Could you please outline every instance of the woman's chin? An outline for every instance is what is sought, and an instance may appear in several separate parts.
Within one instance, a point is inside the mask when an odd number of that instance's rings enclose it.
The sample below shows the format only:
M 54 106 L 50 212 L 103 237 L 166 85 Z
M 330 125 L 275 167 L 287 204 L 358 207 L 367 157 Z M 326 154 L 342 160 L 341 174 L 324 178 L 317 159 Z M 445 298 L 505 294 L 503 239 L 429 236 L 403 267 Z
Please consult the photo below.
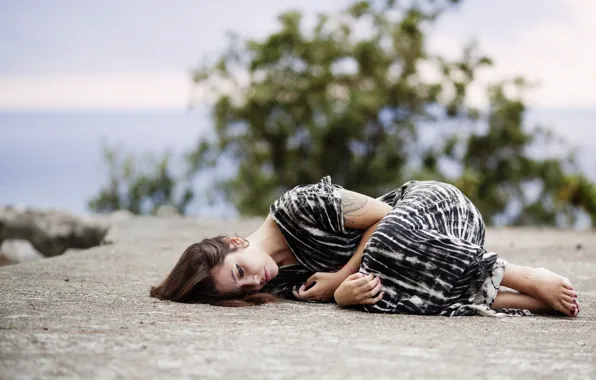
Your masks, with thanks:
M 270 279 L 269 277 L 268 281 L 270 281 L 276 277 L 278 275 L 279 269 L 277 265 L 275 265 L 269 272 Z

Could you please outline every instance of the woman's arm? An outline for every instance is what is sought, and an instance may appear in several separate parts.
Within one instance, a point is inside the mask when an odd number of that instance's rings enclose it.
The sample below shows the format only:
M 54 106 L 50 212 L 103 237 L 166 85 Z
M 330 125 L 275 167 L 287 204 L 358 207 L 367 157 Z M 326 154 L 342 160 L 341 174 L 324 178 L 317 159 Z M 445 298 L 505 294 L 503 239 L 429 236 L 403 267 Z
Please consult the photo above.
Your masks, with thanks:
M 378 221 L 367 229 L 363 235 L 361 240 L 355 252 L 350 259 L 346 265 L 339 271 L 343 274 L 345 278 L 354 273 L 358 272 L 360 266 L 365 245 L 368 241 L 378 225 L 379 225 L 380 221 Z
M 307 280 L 298 290 L 293 292 L 295 297 L 302 300 L 313 300 L 326 301 L 332 298 L 334 293 L 345 279 L 353 273 L 357 272 L 360 266 L 364 248 L 371 236 L 382 219 L 393 208 L 389 205 L 371 197 L 344 189 L 340 189 L 342 209 L 345 228 L 366 230 L 355 252 L 345 266 L 337 272 L 327 273 L 316 273 Z M 309 289 L 310 285 L 314 282 L 318 283 Z
M 353 273 L 357 272 L 360 266 L 363 252 L 366 244 L 384 216 L 392 210 L 391 206 L 383 202 L 368 196 L 358 193 L 343 189 L 340 189 L 344 220 L 344 227 L 356 229 L 366 229 L 358 246 L 355 252 L 345 267 L 340 270 L 346 277 Z
M 340 189 L 342 208 L 345 228 L 358 229 L 367 229 L 378 222 L 393 209 L 392 207 L 386 203 L 365 195 L 355 192 L 343 189 Z
M 365 246 L 385 215 L 393 209 L 390 205 L 373 198 L 353 192 L 340 190 L 342 194 L 342 204 L 344 216 L 344 227 L 366 229 L 355 252 L 345 266 L 338 272 L 340 277 L 344 279 L 334 293 L 334 299 L 339 306 L 344 307 L 356 304 L 374 304 L 383 298 L 381 279 L 371 274 L 367 276 L 358 272 L 360 267 Z

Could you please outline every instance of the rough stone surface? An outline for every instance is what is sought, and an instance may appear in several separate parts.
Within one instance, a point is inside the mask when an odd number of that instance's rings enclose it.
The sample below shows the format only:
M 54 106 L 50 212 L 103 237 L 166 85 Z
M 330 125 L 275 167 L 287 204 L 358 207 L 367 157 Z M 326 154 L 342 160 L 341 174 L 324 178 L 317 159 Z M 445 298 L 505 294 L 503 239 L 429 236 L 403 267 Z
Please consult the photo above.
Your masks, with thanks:
M 514 263 L 547 267 L 571 279 L 578 291 L 582 307 L 579 318 L 537 316 L 517 318 L 458 317 L 454 318 L 399 315 L 376 315 L 340 309 L 333 305 L 285 301 L 272 305 L 237 309 L 163 302 L 148 297 L 149 287 L 162 280 L 187 245 L 202 238 L 220 233 L 246 235 L 259 225 L 259 221 L 226 221 L 147 218 L 117 222 L 107 238 L 115 243 L 71 254 L 0 268 L 0 379 L 117 379 L 234 379 L 399 379 L 418 378 L 447 379 L 596 379 L 596 234 L 536 229 L 504 229 L 487 231 L 487 247 Z

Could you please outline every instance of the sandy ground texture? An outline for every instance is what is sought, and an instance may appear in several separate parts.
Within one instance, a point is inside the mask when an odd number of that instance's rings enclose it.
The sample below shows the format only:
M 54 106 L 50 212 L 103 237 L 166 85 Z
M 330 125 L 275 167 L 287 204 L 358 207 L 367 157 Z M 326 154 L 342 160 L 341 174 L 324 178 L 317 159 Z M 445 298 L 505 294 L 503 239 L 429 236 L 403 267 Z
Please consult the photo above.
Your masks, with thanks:
M 238 309 L 164 302 L 148 297 L 150 285 L 158 283 L 174 265 L 182 251 L 188 244 L 215 234 L 233 234 L 246 235 L 259 225 L 260 220 L 226 221 L 175 219 L 137 218 L 116 223 L 109 236 L 113 244 L 51 258 L 0 268 L 0 379 L 157 379 L 168 378 L 191 379 L 423 379 L 596 379 L 596 233 L 530 229 L 494 229 L 487 232 L 487 249 L 498 252 L 511 262 L 549 268 L 571 279 L 578 291 L 582 308 L 578 318 L 538 316 L 511 318 L 463 317 L 456 318 L 398 315 L 378 315 L 340 309 L 334 305 L 285 301 L 271 305 Z

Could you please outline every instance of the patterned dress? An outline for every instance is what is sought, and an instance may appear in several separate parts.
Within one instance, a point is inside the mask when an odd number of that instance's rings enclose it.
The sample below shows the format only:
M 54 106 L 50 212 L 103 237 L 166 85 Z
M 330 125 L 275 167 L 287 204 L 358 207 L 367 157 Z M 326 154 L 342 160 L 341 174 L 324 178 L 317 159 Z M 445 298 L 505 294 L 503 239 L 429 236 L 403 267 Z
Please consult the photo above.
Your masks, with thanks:
M 511 309 L 491 310 L 491 306 L 496 296 L 507 263 L 496 254 L 484 249 L 485 226 L 478 210 L 466 196 L 454 186 L 436 181 L 412 181 L 377 198 L 393 207 L 378 225 L 365 246 L 359 272 L 365 274 L 374 274 L 382 279 L 384 298 L 373 305 L 359 305 L 354 307 L 367 312 L 454 316 L 473 315 L 497 316 L 530 314 L 528 310 Z M 286 298 L 293 298 L 292 290 L 297 288 L 316 272 L 333 272 L 345 265 L 354 253 L 365 231 L 344 227 L 340 186 L 332 183 L 327 175 L 319 183 L 298 186 L 282 195 L 270 208 L 271 216 L 281 230 L 299 264 L 281 266 L 278 276 L 270 281 L 262 290 Z

